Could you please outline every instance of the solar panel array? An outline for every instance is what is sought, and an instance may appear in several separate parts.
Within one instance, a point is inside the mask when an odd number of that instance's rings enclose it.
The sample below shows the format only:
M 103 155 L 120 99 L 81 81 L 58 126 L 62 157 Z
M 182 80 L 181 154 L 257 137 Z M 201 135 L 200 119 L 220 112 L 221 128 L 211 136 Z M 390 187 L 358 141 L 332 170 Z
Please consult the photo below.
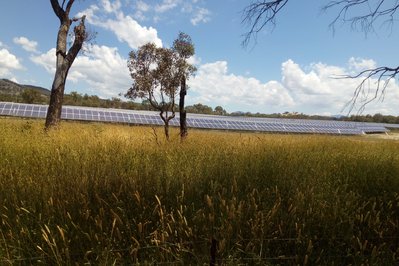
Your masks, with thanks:
M 369 123 L 320 120 L 288 119 L 239 117 L 192 114 L 187 114 L 187 125 L 192 128 L 234 130 L 247 131 L 272 132 L 301 133 L 333 134 L 352 135 L 369 133 L 386 132 L 388 131 L 387 127 L 394 128 L 399 128 L 399 124 L 391 124 Z M 96 108 L 71 106 L 64 106 L 62 110 L 62 119 L 73 120 L 123 123 L 143 125 L 163 125 L 163 122 L 159 116 L 159 112 L 115 109 Z M 0 102 L 0 115 L 37 118 L 45 118 L 48 106 L 46 105 L 27 104 L 4 102 Z M 179 117 L 177 112 L 176 117 L 170 121 L 170 126 L 179 126 Z

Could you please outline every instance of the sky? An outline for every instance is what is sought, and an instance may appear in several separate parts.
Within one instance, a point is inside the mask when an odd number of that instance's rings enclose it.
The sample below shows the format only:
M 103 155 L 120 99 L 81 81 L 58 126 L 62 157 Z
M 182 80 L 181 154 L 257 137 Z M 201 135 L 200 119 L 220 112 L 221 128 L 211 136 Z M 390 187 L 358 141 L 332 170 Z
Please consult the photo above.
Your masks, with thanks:
M 325 0 L 290 1 L 278 16 L 275 27 L 267 27 L 246 47 L 242 47 L 243 35 L 249 28 L 242 22 L 242 11 L 252 1 L 248 0 L 76 0 L 71 13 L 75 17 L 86 15 L 86 25 L 89 30 L 97 33 L 96 37 L 76 59 L 69 73 L 66 85 L 66 93 L 73 91 L 83 94 L 97 95 L 103 98 L 118 97 L 126 92 L 132 83 L 127 66 L 128 53 L 149 42 L 153 42 L 162 47 L 170 47 L 180 31 L 190 35 L 195 45 L 195 55 L 189 61 L 197 66 L 198 71 L 188 82 L 189 90 L 186 100 L 187 105 L 202 103 L 212 107 L 221 106 L 229 112 L 235 111 L 269 113 L 297 112 L 312 115 L 348 115 L 348 109 L 344 109 L 360 80 L 335 78 L 344 75 L 353 75 L 365 69 L 380 66 L 398 66 L 397 44 L 399 40 L 398 25 L 389 26 L 377 20 L 375 31 L 368 34 L 339 21 L 333 31 L 329 25 L 337 13 L 336 9 L 321 11 Z M 55 70 L 55 47 L 59 21 L 51 7 L 49 0 L 0 0 L 0 78 L 6 78 L 22 84 L 28 84 L 51 88 Z M 384 98 L 368 104 L 362 114 L 382 113 L 388 115 L 399 115 L 399 83 L 393 79 L 389 84 Z M 370 80 L 370 94 L 375 89 L 375 80 Z M 351 113 L 357 114 L 358 106 Z

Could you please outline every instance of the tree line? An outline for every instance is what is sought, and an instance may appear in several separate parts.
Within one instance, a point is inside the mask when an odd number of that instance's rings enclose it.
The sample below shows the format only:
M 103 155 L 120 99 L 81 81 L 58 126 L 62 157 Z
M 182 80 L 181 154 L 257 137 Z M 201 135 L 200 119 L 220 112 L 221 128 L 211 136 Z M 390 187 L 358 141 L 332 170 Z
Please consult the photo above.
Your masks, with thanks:
M 379 113 L 373 114 L 342 116 L 333 117 L 333 116 L 310 115 L 302 113 L 294 112 L 273 113 L 269 114 L 262 113 L 242 112 L 237 111 L 231 112 L 226 111 L 222 106 L 217 106 L 213 108 L 205 104 L 199 103 L 185 106 L 186 113 L 212 115 L 235 116 L 240 116 L 266 118 L 306 119 L 323 120 L 351 121 L 360 122 L 373 122 L 380 123 L 399 124 L 399 116 L 385 115 Z M 93 107 L 137 110 L 158 111 L 154 108 L 153 108 L 148 100 L 143 100 L 142 102 L 124 101 L 120 98 L 116 97 L 112 97 L 111 99 L 103 99 L 96 95 L 82 94 L 75 91 L 64 95 L 64 105 Z M 48 104 L 49 100 L 48 96 L 42 94 L 36 90 L 32 89 L 27 89 L 18 95 L 0 94 L 0 101 L 11 102 L 35 104 Z M 178 103 L 175 107 L 175 112 L 179 111 L 179 106 Z

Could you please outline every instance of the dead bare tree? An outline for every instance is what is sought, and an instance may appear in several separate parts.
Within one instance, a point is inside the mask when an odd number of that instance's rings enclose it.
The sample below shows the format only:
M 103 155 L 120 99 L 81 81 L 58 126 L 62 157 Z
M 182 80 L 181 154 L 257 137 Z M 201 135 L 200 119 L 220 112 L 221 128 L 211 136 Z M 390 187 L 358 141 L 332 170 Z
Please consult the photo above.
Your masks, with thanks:
M 66 79 L 70 68 L 81 49 L 84 42 L 87 38 L 85 23 L 85 16 L 78 18 L 70 18 L 70 12 L 75 0 L 63 0 L 61 5 L 58 0 L 50 0 L 54 12 L 60 21 L 60 26 L 58 31 L 56 49 L 56 70 L 52 86 L 49 106 L 46 118 L 45 127 L 46 130 L 58 125 L 61 119 L 62 105 Z M 80 22 L 74 28 L 73 42 L 67 52 L 67 41 L 70 28 L 73 22 Z
M 377 0 L 336 0 L 327 2 L 322 8 L 323 12 L 333 9 L 338 9 L 337 14 L 329 26 L 335 31 L 335 26 L 338 22 L 349 23 L 353 29 L 359 29 L 366 34 L 375 31 L 374 26 L 377 22 L 387 25 L 392 29 L 399 7 L 399 1 Z M 360 102 L 359 113 L 363 110 L 368 103 L 378 98 L 383 98 L 389 83 L 394 79 L 399 72 L 399 67 L 391 67 L 383 66 L 378 68 L 364 70 L 356 75 L 350 76 L 345 76 L 340 78 L 350 78 L 361 79 L 360 84 L 356 87 L 353 97 L 347 106 L 351 112 L 358 102 Z M 243 11 L 242 23 L 249 26 L 249 31 L 244 34 L 243 46 L 247 46 L 251 40 L 256 37 L 258 33 L 268 25 L 275 27 L 276 23 L 276 17 L 287 4 L 289 0 L 253 0 Z M 371 84 L 375 82 L 376 86 L 370 99 Z

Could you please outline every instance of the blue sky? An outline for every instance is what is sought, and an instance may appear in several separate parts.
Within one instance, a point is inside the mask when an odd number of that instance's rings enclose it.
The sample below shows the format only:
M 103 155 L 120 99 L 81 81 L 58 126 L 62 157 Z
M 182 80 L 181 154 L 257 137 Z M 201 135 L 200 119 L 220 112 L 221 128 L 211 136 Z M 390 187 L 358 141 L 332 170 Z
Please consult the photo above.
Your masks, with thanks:
M 77 91 L 81 93 L 95 94 L 105 98 L 117 97 L 119 93 L 124 93 L 129 88 L 131 81 L 126 65 L 129 51 L 151 41 L 163 46 L 170 46 L 180 30 L 189 34 L 195 43 L 196 55 L 190 60 L 197 65 L 198 72 L 189 82 L 190 89 L 186 104 L 202 103 L 213 107 L 220 105 L 229 111 L 244 111 L 268 113 L 293 111 L 309 114 L 339 114 L 350 99 L 359 80 L 336 80 L 332 76 L 356 73 L 366 68 L 385 65 L 396 66 L 398 62 L 396 47 L 399 40 L 396 24 L 391 30 L 381 23 L 376 23 L 376 32 L 367 35 L 339 22 L 334 33 L 328 26 L 336 14 L 336 9 L 321 13 L 321 6 L 327 1 L 290 1 L 277 19 L 276 28 L 267 28 L 258 35 L 256 44 L 252 42 L 246 49 L 241 46 L 242 35 L 248 29 L 241 22 L 241 12 L 250 0 L 86 0 L 76 2 L 72 11 L 73 15 L 87 14 L 87 27 L 98 34 L 94 43 L 85 48 L 85 52 L 78 57 L 71 69 L 65 92 Z M 25 84 L 32 84 L 50 88 L 53 79 L 55 56 L 54 50 L 59 21 L 53 12 L 49 0 L 1 0 L 0 5 L 0 78 L 7 78 Z M 368 105 L 363 113 L 377 113 L 399 115 L 399 85 L 394 80 L 389 86 L 384 101 L 376 101 Z

